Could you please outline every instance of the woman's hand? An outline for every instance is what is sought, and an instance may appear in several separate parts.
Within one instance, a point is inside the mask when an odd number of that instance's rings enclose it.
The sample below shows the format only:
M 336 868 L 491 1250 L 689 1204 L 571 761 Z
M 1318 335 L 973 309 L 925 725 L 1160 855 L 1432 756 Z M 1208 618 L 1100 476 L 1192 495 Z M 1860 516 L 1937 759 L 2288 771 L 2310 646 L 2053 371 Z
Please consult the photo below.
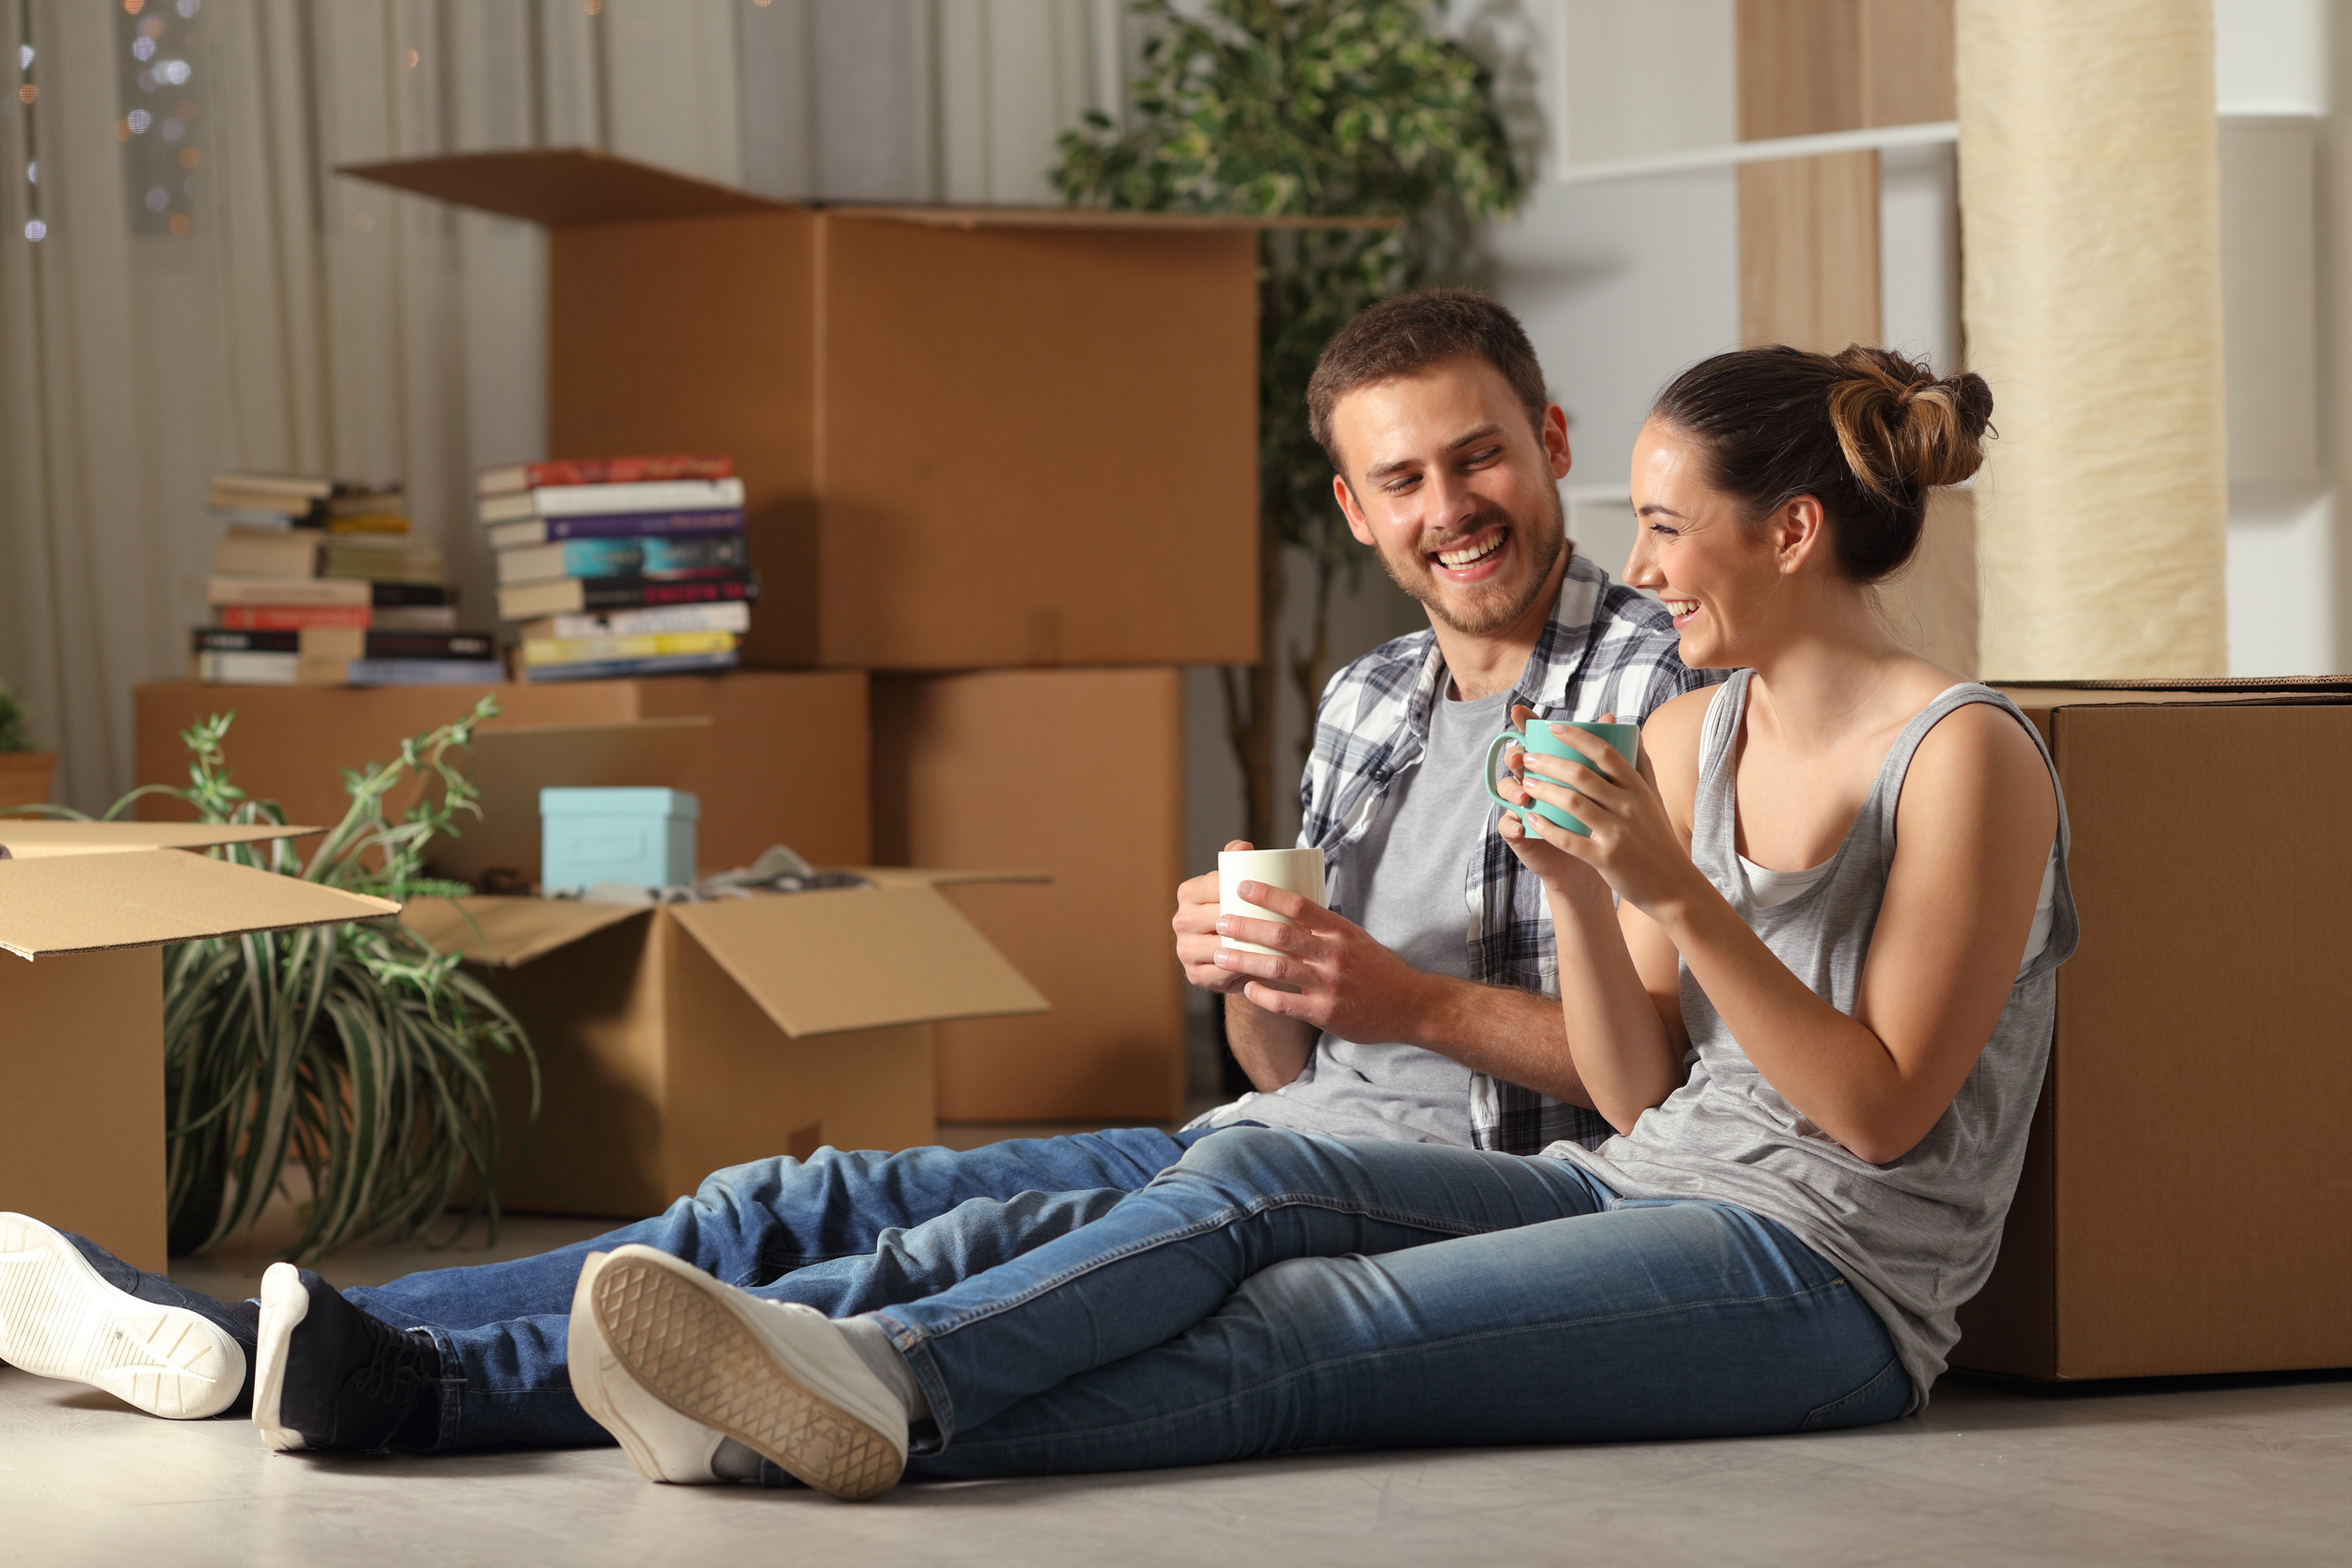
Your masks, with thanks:
M 1507 817 L 1502 832 L 1521 859 L 1551 888 L 1572 885 L 1565 874 L 1554 875 L 1561 861 L 1575 862 L 1604 879 L 1622 900 L 1651 915 L 1688 895 L 1700 877 L 1645 765 L 1637 767 L 1600 738 L 1565 724 L 1553 724 L 1554 734 L 1579 747 L 1587 760 L 1520 752 L 1521 797 L 1554 806 L 1587 825 L 1590 835 L 1578 835 L 1532 814 L 1522 826 Z M 1541 837 L 1544 860 L 1521 842 L 1530 835 Z

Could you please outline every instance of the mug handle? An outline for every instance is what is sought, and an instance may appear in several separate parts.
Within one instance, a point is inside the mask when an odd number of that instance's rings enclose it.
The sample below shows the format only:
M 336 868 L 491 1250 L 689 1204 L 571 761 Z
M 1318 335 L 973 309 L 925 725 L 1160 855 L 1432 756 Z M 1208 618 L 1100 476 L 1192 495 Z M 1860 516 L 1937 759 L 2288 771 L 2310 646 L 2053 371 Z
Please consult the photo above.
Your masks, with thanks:
M 1507 730 L 1490 741 L 1486 755 L 1482 775 L 1487 793 L 1495 804 L 1516 811 L 1523 809 L 1516 803 L 1502 798 L 1494 786 L 1495 766 L 1501 750 L 1507 745 L 1525 747 L 1525 736 L 1519 731 Z

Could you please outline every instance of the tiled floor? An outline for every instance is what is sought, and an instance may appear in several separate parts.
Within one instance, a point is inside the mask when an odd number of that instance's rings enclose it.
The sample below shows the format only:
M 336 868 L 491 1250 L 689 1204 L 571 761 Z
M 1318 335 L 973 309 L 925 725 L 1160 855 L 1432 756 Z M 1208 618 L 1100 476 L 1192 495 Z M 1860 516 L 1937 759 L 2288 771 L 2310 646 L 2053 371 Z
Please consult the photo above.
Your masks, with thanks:
M 906 1487 L 875 1505 L 848 1506 L 801 1492 L 649 1486 L 614 1449 L 371 1461 L 268 1453 L 246 1423 L 154 1421 L 84 1388 L 0 1370 L 0 1564 L 138 1561 L 181 1564 L 676 1562 L 1138 1564 L 1516 1562 L 1901 1564 L 1908 1568 L 2050 1563 L 2352 1563 L 2352 1373 L 2042 1391 L 1947 1380 L 1926 1416 L 1870 1430 L 1793 1438 L 1532 1449 L 1326 1455 L 1196 1469 L 1067 1479 Z M 334 1259 L 328 1276 L 350 1285 L 490 1255 L 386 1247 Z M 514 1220 L 495 1255 L 525 1253 L 594 1233 L 595 1221 Z M 174 1270 L 189 1284 L 242 1295 L 265 1260 L 254 1255 Z

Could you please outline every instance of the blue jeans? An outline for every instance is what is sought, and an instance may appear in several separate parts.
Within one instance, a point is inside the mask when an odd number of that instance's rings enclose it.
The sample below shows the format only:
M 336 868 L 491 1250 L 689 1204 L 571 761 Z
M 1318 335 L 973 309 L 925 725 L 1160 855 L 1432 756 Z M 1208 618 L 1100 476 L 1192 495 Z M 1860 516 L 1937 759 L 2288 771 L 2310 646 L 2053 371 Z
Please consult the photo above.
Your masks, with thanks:
M 888 1154 L 821 1149 L 805 1161 L 780 1157 L 720 1170 L 662 1214 L 548 1253 L 511 1261 L 414 1273 L 383 1287 L 347 1290 L 344 1297 L 386 1323 L 430 1329 L 444 1356 L 439 1448 L 603 1445 L 612 1441 L 572 1395 L 565 1354 L 569 1309 L 585 1255 L 633 1242 L 660 1248 L 766 1298 L 806 1304 L 837 1317 L 926 1298 L 1104 1214 L 1122 1196 L 1148 1182 L 1208 1132 L 1168 1133 L 1146 1128 L 1000 1143 L 963 1152 L 932 1147 Z
M 878 1312 L 930 1399 L 939 1433 L 917 1444 L 910 1474 L 944 1478 L 1141 1468 L 1313 1449 L 1714 1436 L 1855 1426 L 1900 1416 L 1913 1393 L 1883 1326 L 1832 1265 L 1780 1227 L 1730 1204 L 1705 1200 L 1624 1200 L 1569 1163 L 1438 1147 L 1311 1137 L 1258 1127 L 1227 1130 L 1079 1230 L 1044 1242 L 938 1294 Z

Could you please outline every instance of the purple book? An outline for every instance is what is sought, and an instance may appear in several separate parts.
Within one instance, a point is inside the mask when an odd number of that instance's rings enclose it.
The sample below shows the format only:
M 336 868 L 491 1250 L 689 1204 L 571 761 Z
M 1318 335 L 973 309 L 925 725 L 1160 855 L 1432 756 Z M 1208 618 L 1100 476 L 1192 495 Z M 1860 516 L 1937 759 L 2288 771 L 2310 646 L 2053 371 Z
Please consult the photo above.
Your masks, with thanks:
M 592 515 L 549 518 L 527 518 L 491 525 L 485 531 L 492 549 L 508 549 L 574 539 L 735 533 L 743 531 L 744 513 L 739 509 L 608 515 Z

